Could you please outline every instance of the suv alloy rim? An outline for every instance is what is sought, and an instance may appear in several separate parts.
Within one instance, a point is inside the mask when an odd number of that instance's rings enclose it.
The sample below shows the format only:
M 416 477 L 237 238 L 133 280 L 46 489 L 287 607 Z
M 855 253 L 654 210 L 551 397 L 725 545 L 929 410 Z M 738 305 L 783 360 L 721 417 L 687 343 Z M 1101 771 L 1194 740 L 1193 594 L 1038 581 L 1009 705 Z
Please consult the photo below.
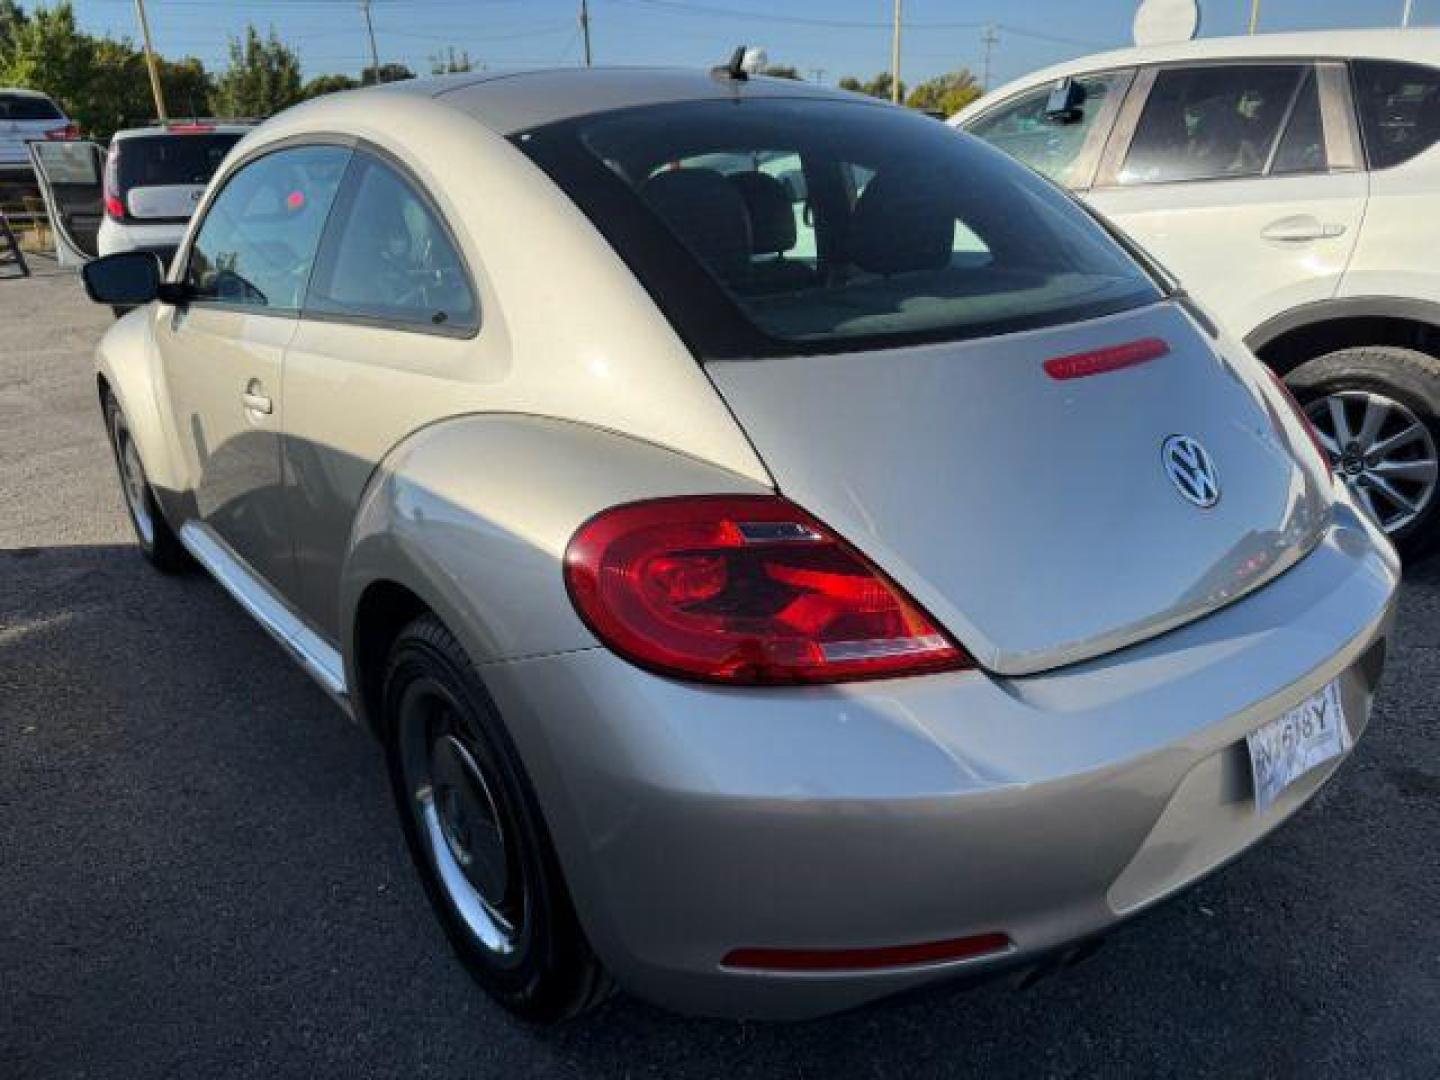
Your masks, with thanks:
M 1393 399 L 1370 391 L 1348 390 L 1327 395 L 1309 403 L 1306 411 L 1317 429 L 1336 476 L 1344 480 L 1386 532 L 1393 535 L 1419 518 L 1435 496 L 1440 466 L 1435 441 L 1426 425 L 1406 406 Z

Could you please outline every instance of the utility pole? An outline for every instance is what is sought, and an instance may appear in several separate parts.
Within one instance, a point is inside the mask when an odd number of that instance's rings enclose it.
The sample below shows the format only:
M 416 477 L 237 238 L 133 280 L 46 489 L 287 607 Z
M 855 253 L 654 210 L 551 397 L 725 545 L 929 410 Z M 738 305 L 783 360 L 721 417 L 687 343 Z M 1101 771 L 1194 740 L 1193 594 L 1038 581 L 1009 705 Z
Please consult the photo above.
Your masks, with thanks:
M 893 23 L 891 69 L 892 78 L 891 93 L 891 102 L 898 105 L 901 101 L 900 82 L 901 84 L 900 67 L 902 16 L 902 0 L 894 0 L 893 7 Z
M 984 49 L 984 55 L 982 85 L 982 92 L 989 92 L 992 73 L 992 51 L 994 46 L 999 43 L 1000 38 L 995 26 L 991 24 L 987 24 L 981 38 Z
M 583 38 L 584 62 L 586 67 L 592 66 L 592 59 L 590 29 L 590 21 L 588 11 L 588 0 L 581 0 L 580 7 L 579 23 Z
M 367 31 L 375 84 L 381 83 L 381 71 L 371 13 L 371 0 L 361 0 L 361 8 L 363 13 Z
M 150 31 L 143 0 L 134 0 L 143 39 L 145 56 L 158 119 L 163 125 L 168 118 Z
M 1254 35 L 1257 31 L 1259 21 L 1261 0 L 1251 0 L 1251 6 L 1249 22 L 1249 34 Z
M 823 85 L 823 79 L 827 69 L 821 68 L 811 68 L 807 70 L 817 85 Z
M 1409 27 L 1413 9 L 1413 0 L 1405 0 L 1402 16 L 1401 27 Z

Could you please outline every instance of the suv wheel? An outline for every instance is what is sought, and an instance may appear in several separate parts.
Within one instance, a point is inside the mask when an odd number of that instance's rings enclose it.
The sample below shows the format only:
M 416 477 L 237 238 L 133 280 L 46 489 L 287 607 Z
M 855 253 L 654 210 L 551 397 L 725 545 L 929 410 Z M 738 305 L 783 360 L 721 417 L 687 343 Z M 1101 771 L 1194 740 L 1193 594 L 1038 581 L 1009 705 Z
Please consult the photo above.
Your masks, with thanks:
M 186 568 L 190 562 L 189 556 L 164 517 L 146 475 L 126 417 L 112 394 L 106 392 L 103 399 L 103 410 L 108 434 L 118 470 L 127 511 L 142 553 L 149 562 L 164 573 L 174 573 Z
M 1287 376 L 1287 381 L 1313 421 L 1330 456 L 1332 467 L 1408 558 L 1427 550 L 1440 536 L 1440 374 L 1440 360 L 1413 350 L 1386 345 L 1343 349 L 1305 363 Z
M 528 1020 L 548 1023 L 578 1014 L 603 1000 L 613 988 L 579 926 L 530 781 L 487 692 L 458 642 L 436 618 L 426 614 L 404 629 L 393 647 L 383 689 L 383 711 L 392 784 L 411 854 L 454 950 L 478 983 L 505 1007 Z

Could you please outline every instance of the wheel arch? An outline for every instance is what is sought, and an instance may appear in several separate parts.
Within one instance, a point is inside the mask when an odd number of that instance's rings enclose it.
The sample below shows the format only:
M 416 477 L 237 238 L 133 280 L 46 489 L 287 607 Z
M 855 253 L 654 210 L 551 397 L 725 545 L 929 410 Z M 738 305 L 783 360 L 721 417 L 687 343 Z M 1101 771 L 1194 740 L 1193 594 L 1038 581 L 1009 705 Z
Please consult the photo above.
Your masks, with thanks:
M 1440 303 L 1399 297 L 1355 297 L 1305 304 L 1266 321 L 1245 337 L 1245 344 L 1265 363 L 1283 377 L 1310 359 L 1344 348 L 1379 345 L 1401 346 L 1440 357 Z
M 352 707 L 361 721 L 375 728 L 374 692 L 395 634 L 420 611 L 429 610 L 451 631 L 477 666 L 593 647 L 598 643 L 575 612 L 564 583 L 563 562 L 569 539 L 584 521 L 607 507 L 648 498 L 713 493 L 759 493 L 773 490 L 713 464 L 620 433 L 570 421 L 523 414 L 477 413 L 454 417 L 419 429 L 394 448 L 373 472 L 354 519 L 340 577 L 339 635 Z

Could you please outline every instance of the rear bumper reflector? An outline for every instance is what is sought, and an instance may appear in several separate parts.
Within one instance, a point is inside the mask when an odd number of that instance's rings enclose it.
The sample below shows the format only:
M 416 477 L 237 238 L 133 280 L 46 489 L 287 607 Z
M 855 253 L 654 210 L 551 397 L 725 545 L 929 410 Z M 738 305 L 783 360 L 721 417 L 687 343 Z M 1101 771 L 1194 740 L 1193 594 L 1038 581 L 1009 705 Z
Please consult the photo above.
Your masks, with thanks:
M 871 948 L 824 950 L 801 949 L 747 948 L 733 950 L 722 960 L 722 966 L 735 969 L 782 972 L 836 972 L 890 969 L 929 965 L 1007 953 L 1013 946 L 1007 934 L 995 932 L 954 939 L 908 945 Z
M 1053 358 L 1044 362 L 1044 369 L 1051 378 L 1062 381 L 1086 377 L 1135 366 L 1163 357 L 1170 352 L 1168 343 L 1161 338 L 1145 338 L 1127 343 L 1082 353 Z

